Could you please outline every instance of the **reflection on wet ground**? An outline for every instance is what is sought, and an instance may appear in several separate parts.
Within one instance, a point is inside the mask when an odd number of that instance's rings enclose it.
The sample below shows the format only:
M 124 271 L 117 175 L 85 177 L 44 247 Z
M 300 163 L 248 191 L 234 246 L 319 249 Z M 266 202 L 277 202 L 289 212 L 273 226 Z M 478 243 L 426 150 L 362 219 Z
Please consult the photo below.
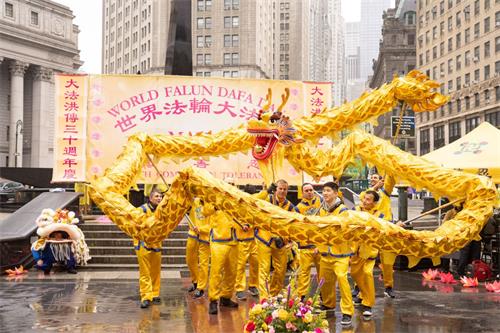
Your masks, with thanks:
M 236 310 L 222 309 L 217 316 L 208 316 L 208 302 L 206 298 L 194 301 L 186 292 L 189 282 L 188 278 L 162 279 L 162 304 L 144 310 L 138 307 L 138 281 L 134 279 L 102 279 L 103 272 L 96 273 L 97 278 L 92 278 L 92 272 L 75 276 L 48 278 L 31 272 L 26 278 L 8 281 L 4 276 L 0 285 L 0 332 L 32 332 L 55 331 L 88 332 L 169 332 L 173 333 L 192 332 L 241 332 L 249 309 L 255 300 L 239 301 L 240 307 Z M 377 302 L 372 320 L 365 321 L 357 310 L 354 316 L 352 327 L 346 329 L 340 326 L 340 311 L 335 317 L 329 318 L 331 332 L 495 332 L 499 332 L 500 294 L 487 293 L 483 285 L 476 289 L 464 289 L 459 285 L 444 285 L 438 282 L 423 283 L 420 273 L 395 272 L 395 285 L 399 296 L 393 300 L 384 298 L 381 282 L 377 280 Z

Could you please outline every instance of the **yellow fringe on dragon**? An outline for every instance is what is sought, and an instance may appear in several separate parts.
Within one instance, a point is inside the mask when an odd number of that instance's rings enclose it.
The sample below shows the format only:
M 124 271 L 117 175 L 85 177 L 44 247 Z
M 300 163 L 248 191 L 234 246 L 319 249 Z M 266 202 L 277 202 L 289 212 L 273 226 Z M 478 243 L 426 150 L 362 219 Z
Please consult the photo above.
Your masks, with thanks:
M 282 114 L 281 107 L 271 115 L 264 111 L 257 120 L 250 120 L 247 130 L 242 127 L 211 135 L 200 135 L 193 138 L 139 134 L 130 137 L 127 145 L 115 164 L 103 176 L 92 183 L 91 196 L 95 203 L 128 235 L 150 242 L 162 241 L 177 226 L 196 196 L 211 203 L 242 223 L 246 223 L 292 240 L 310 244 L 329 244 L 338 240 L 361 241 L 379 249 L 408 256 L 412 266 L 422 257 L 437 258 L 461 248 L 472 239 L 476 239 L 498 200 L 495 188 L 487 178 L 442 168 L 396 148 L 384 140 L 362 132 L 355 132 L 341 142 L 330 152 L 320 152 L 301 142 L 314 140 L 322 136 L 330 135 L 390 111 L 400 101 L 406 102 L 417 112 L 436 109 L 447 102 L 447 98 L 431 90 L 439 85 L 417 71 L 413 71 L 405 77 L 399 78 L 375 91 L 365 94 L 355 101 L 314 116 L 300 118 L 291 126 L 290 120 Z M 349 211 L 340 217 L 308 217 L 285 211 L 269 203 L 257 199 L 215 178 L 206 172 L 189 168 L 179 173 L 153 216 L 149 217 L 133 207 L 123 196 L 139 174 L 148 154 L 185 158 L 189 157 L 212 156 L 249 150 L 253 146 L 252 155 L 264 164 L 266 160 L 282 156 L 290 161 L 294 167 L 317 177 L 329 174 L 340 176 L 349 162 L 357 156 L 384 169 L 388 174 L 397 176 L 437 194 L 451 198 L 466 197 L 463 210 L 454 218 L 433 231 L 417 231 L 407 230 L 361 212 Z M 283 97 L 284 104 L 287 98 L 286 93 Z

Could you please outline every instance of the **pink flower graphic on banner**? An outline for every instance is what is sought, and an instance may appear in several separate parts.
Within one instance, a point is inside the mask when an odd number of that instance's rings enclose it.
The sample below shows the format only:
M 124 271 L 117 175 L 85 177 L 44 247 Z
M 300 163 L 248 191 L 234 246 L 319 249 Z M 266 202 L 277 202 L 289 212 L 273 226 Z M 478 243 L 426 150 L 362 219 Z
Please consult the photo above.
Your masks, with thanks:
M 92 102 L 92 103 L 94 107 L 98 107 L 102 105 L 103 104 L 103 100 L 99 97 L 100 98 L 94 98 Z
M 97 132 L 95 132 L 91 134 L 91 138 L 94 140 L 100 140 L 101 138 L 101 133 Z
M 92 166 L 90 170 L 91 172 L 91 173 L 95 174 L 99 174 L 101 171 L 101 167 L 96 165 Z
M 97 124 L 100 123 L 101 119 L 102 120 L 101 116 L 97 115 L 93 115 L 91 119 L 93 123 Z
M 293 110 L 297 110 L 298 109 L 298 105 L 296 103 L 292 103 L 294 104 L 291 104 L 291 109 Z
M 299 92 L 299 90 L 295 88 L 291 89 L 291 94 L 295 96 L 297 96 Z
M 102 85 L 98 84 L 99 83 L 94 83 L 92 86 L 92 90 L 96 91 L 97 92 L 101 92 L 102 90 Z
M 97 158 L 101 156 L 101 151 L 97 150 L 98 149 L 93 149 L 91 153 L 94 158 Z

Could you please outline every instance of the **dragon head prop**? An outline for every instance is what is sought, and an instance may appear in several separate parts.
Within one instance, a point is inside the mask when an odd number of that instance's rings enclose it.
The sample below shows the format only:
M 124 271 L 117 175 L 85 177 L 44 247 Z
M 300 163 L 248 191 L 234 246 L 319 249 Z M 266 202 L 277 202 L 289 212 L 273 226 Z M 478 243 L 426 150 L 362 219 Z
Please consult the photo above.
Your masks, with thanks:
M 289 89 L 285 87 L 285 94 L 282 94 L 282 103 L 275 111 L 271 112 L 270 109 L 272 102 L 272 92 L 269 88 L 266 97 L 266 103 L 259 112 L 257 119 L 251 119 L 248 124 L 247 131 L 256 138 L 252 149 L 252 156 L 259 161 L 265 160 L 271 157 L 279 145 L 288 146 L 294 143 L 299 143 L 304 141 L 295 137 L 295 130 L 289 117 L 285 114 L 283 110 L 287 102 L 290 95 Z

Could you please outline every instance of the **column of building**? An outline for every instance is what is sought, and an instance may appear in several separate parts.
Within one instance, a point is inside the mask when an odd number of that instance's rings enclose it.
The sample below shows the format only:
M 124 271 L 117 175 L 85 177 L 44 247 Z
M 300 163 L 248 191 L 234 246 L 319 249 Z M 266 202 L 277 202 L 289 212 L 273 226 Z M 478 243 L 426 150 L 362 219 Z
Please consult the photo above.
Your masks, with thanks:
M 9 149 L 9 167 L 22 167 L 23 137 L 23 122 L 24 100 L 24 75 L 28 67 L 27 63 L 14 60 L 10 64 L 9 68 L 11 76 L 11 91 L 10 114 Z
M 49 167 L 52 162 L 49 158 L 49 137 L 48 132 L 53 121 L 48 115 L 51 105 L 51 99 L 54 97 L 48 93 L 52 84 L 53 70 L 39 66 L 35 68 L 33 86 L 32 128 L 31 157 L 31 167 Z

